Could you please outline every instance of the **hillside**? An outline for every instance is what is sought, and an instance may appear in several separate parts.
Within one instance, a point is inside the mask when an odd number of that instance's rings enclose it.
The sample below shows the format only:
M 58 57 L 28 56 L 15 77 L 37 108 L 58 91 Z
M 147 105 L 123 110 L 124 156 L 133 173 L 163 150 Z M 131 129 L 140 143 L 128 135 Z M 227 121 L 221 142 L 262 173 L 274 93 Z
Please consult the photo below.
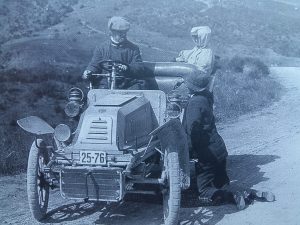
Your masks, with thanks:
M 32 65 L 31 61 L 39 61 L 42 53 L 47 52 L 48 61 L 44 59 L 50 65 L 55 65 L 59 62 L 77 67 L 78 61 L 82 69 L 89 60 L 93 47 L 106 38 L 106 25 L 108 18 L 114 15 L 121 15 L 127 17 L 132 23 L 132 29 L 129 35 L 133 41 L 140 44 L 145 60 L 167 60 L 176 55 L 179 50 L 192 47 L 193 43 L 190 39 L 189 32 L 192 26 L 203 25 L 209 25 L 213 28 L 212 45 L 217 55 L 224 57 L 230 57 L 236 55 L 244 55 L 259 56 L 269 64 L 298 65 L 299 60 L 285 57 L 300 57 L 300 10 L 295 6 L 271 0 L 258 1 L 244 0 L 223 0 L 221 4 L 213 0 L 209 1 L 187 0 L 178 1 L 174 0 L 155 0 L 151 1 L 131 0 L 115 0 L 111 1 L 97 0 L 89 0 L 85 1 L 69 0 L 56 1 L 52 0 L 44 1 L 36 0 L 32 1 L 26 0 L 20 4 L 15 1 L 0 1 L 0 19 L 4 31 L 0 34 L 1 54 L 1 69 L 6 69 L 22 67 L 18 64 L 20 60 L 15 63 L 15 58 L 21 59 L 23 63 Z M 42 46 L 47 49 L 38 49 Z

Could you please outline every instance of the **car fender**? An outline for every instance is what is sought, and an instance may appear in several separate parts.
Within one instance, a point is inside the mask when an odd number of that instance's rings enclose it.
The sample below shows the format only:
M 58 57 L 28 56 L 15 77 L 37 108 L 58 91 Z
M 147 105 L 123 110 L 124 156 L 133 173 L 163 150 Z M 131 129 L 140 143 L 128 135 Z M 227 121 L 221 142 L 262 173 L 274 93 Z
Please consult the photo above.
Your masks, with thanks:
M 158 137 L 160 141 L 162 149 L 168 149 L 172 152 L 174 151 L 178 152 L 181 171 L 181 179 L 182 177 L 181 185 L 182 189 L 186 189 L 189 188 L 190 184 L 190 174 L 189 153 L 187 141 L 187 136 L 185 132 L 179 119 L 172 119 L 167 122 L 154 130 L 150 134 L 150 135 Z
M 31 116 L 17 120 L 17 124 L 24 130 L 33 134 L 39 135 L 48 134 L 52 134 L 54 133 L 54 129 L 46 122 L 40 118 L 36 116 Z

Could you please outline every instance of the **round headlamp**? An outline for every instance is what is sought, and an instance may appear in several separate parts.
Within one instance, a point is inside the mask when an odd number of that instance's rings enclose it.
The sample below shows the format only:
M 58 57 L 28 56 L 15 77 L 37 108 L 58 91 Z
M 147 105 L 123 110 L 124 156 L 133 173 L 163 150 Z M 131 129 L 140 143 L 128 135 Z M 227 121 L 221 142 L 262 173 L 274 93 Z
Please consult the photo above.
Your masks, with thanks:
M 69 139 L 71 135 L 71 131 L 69 127 L 70 126 L 68 126 L 64 124 L 61 124 L 57 125 L 54 131 L 54 135 L 57 140 L 61 142 L 65 142 L 65 141 L 69 140 Z
M 72 101 L 70 103 L 69 101 L 66 105 L 64 110 L 67 116 L 73 118 L 77 116 L 78 115 L 79 115 L 81 107 L 81 106 L 78 102 Z

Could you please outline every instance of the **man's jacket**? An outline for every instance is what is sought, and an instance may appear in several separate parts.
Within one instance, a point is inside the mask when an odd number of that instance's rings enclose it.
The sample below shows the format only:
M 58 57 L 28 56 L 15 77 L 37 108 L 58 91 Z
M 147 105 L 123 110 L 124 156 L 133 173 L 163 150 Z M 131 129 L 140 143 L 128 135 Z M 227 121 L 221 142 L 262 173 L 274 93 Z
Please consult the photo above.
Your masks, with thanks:
M 183 125 L 188 137 L 188 141 L 191 153 L 192 154 L 199 159 L 200 162 L 222 162 L 228 155 L 226 147 L 224 142 L 222 138 L 218 133 L 215 124 L 215 119 L 213 113 L 213 94 L 208 91 L 202 91 L 204 92 L 197 93 L 192 96 L 186 108 L 183 121 Z
M 119 45 L 115 45 L 110 41 L 106 42 L 99 46 L 95 50 L 91 61 L 86 69 L 91 71 L 94 73 L 102 73 L 99 63 L 104 60 L 117 60 L 125 63 L 129 65 L 129 70 L 124 73 L 125 79 L 117 81 L 117 89 L 126 89 L 135 86 L 137 86 L 132 89 L 145 89 L 145 82 L 138 79 L 143 75 L 144 71 L 144 67 L 142 63 L 142 58 L 138 46 L 134 44 L 127 40 L 125 42 Z M 106 88 L 107 84 L 106 79 L 102 79 L 99 87 Z M 138 88 L 142 85 L 143 87 Z

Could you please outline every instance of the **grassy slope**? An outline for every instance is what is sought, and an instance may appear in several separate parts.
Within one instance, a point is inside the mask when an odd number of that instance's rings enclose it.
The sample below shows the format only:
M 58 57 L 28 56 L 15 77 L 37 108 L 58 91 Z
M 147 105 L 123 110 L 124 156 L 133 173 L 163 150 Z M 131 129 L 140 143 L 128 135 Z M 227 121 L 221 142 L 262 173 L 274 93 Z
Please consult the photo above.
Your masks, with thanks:
M 26 0 L 19 1 L 15 0 L 4 0 L 0 2 L 0 17 L 1 25 L 0 44 L 4 43 L 9 40 L 26 36 L 31 36 L 34 32 L 39 31 L 48 27 L 56 24 L 60 22 L 63 16 L 67 13 L 72 11 L 72 6 L 78 2 L 77 0 L 35 0 L 32 1 Z
M 251 1 L 243 1 L 245 4 L 228 3 L 223 7 L 218 6 L 210 9 L 202 13 L 198 13 L 205 6 L 197 1 L 191 1 L 185 0 L 178 2 L 174 0 L 161 2 L 162 8 L 155 8 L 161 1 L 155 1 L 139 3 L 140 1 L 136 0 L 126 7 L 135 6 L 134 9 L 126 14 L 130 18 L 137 24 L 152 31 L 161 33 L 166 37 L 175 37 L 182 38 L 189 42 L 189 31 L 191 27 L 204 24 L 211 26 L 213 29 L 213 39 L 212 46 L 215 46 L 217 54 L 228 56 L 233 55 L 240 52 L 248 55 L 258 55 L 262 49 L 271 48 L 276 52 L 283 55 L 300 57 L 300 13 L 292 7 L 282 4 L 269 1 L 263 1 L 259 3 Z M 183 46 L 174 46 L 174 49 L 178 49 Z M 173 7 L 164 7 L 167 4 Z M 237 50 L 238 45 L 239 52 L 232 52 Z M 156 22 L 159 17 L 159 23 Z

